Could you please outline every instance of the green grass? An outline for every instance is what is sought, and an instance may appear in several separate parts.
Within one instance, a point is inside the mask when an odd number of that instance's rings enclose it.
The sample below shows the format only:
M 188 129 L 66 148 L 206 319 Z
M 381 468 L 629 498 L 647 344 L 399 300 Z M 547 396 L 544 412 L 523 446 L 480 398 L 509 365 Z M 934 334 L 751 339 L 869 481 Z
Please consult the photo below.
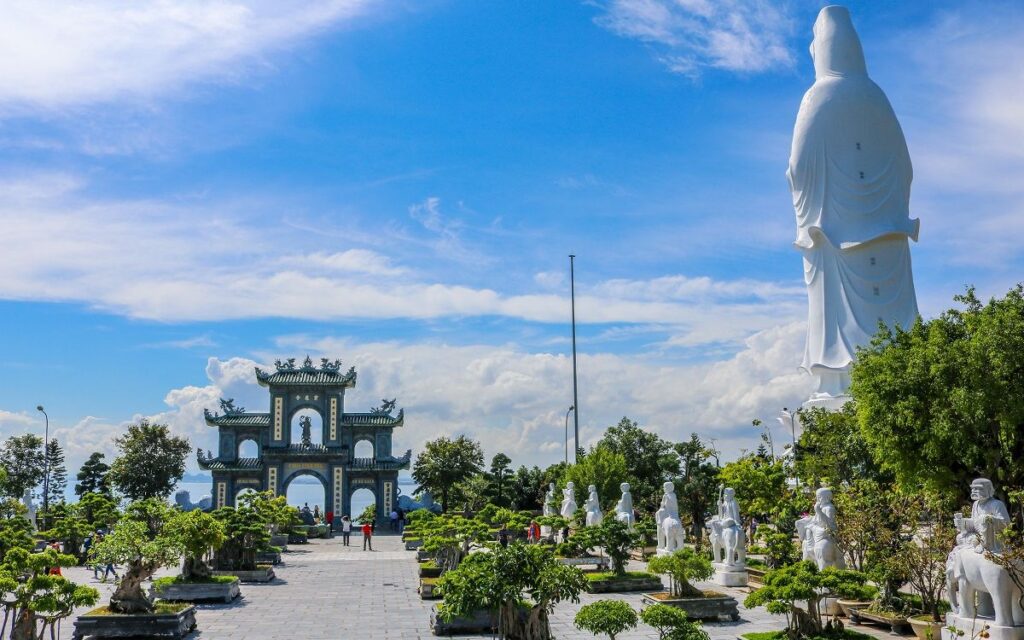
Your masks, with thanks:
M 845 629 L 840 633 L 832 633 L 828 635 L 814 636 L 807 640 L 874 640 L 873 636 Z M 764 632 L 754 632 L 743 634 L 739 636 L 745 640 L 786 640 L 787 636 L 784 630 Z
M 238 577 L 229 575 L 213 576 L 205 578 L 196 578 L 186 579 L 180 576 L 166 577 L 160 578 L 153 581 L 154 588 L 160 588 L 176 584 L 214 584 L 212 583 L 223 584 L 238 582 Z
M 189 603 L 172 603 L 159 601 L 154 606 L 154 614 L 164 615 L 165 614 L 176 614 L 193 605 Z M 89 611 L 86 615 L 91 616 L 121 616 L 130 617 L 133 615 L 154 615 L 152 614 L 121 614 L 110 610 L 109 606 L 105 605 Z
M 627 572 L 623 575 L 617 575 L 613 572 L 594 572 L 585 574 L 586 580 L 593 582 L 597 581 L 614 580 L 618 579 L 625 580 L 658 579 L 657 575 L 647 572 Z

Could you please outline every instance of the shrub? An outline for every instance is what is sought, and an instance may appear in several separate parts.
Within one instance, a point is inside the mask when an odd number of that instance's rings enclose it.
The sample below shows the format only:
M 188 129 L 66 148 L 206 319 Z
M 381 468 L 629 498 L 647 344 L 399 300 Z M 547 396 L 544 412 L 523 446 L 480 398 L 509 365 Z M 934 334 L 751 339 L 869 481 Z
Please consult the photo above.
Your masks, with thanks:
M 641 620 L 646 624 L 658 630 L 660 640 L 708 640 L 708 635 L 703 629 L 699 622 L 689 620 L 685 611 L 678 607 L 662 604 L 653 604 L 643 609 L 640 613 Z
M 638 620 L 637 614 L 629 604 L 620 600 L 600 600 L 583 606 L 577 613 L 574 620 L 575 627 L 595 634 L 604 634 L 609 636 L 610 640 L 615 640 L 616 635 L 636 627 Z
M 703 593 L 691 584 L 690 580 L 705 580 L 711 577 L 714 572 L 710 559 L 703 554 L 700 554 L 689 548 L 682 548 L 669 555 L 652 557 L 648 564 L 649 571 L 658 574 L 668 575 L 670 579 L 670 592 L 672 596 L 677 598 L 688 597 L 702 597 Z
M 796 564 L 767 572 L 764 577 L 764 586 L 751 593 L 744 602 L 744 606 L 751 608 L 764 605 L 769 613 L 786 616 L 788 633 L 793 636 L 808 637 L 819 635 L 825 630 L 822 624 L 820 608 L 821 600 L 830 594 L 852 593 L 855 588 L 865 584 L 866 576 L 860 572 L 830 568 L 819 571 L 812 561 L 802 561 Z M 796 605 L 806 601 L 806 609 Z
M 22 548 L 16 547 L 6 554 L 0 567 L 0 605 L 4 610 L 3 625 L 0 629 L 0 636 L 5 636 L 8 619 L 11 623 L 11 639 L 43 638 L 48 628 L 51 636 L 60 620 L 71 615 L 75 607 L 94 605 L 99 597 L 98 591 L 90 587 L 78 585 L 59 575 L 49 575 L 48 568 L 74 566 L 76 562 L 75 556 L 60 554 L 52 549 L 33 554 Z

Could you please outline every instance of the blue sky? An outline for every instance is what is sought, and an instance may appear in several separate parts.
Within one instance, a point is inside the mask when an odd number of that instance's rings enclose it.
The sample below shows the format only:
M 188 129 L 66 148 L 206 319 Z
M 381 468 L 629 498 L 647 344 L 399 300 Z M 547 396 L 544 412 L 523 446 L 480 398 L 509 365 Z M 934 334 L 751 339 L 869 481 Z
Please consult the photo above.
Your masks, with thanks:
M 505 449 L 517 463 L 548 463 L 560 457 L 562 418 L 570 402 L 567 253 L 577 253 L 583 443 L 625 414 L 675 440 L 697 430 L 730 455 L 757 445 L 750 423 L 806 398 L 808 380 L 798 372 L 806 304 L 785 170 L 795 112 L 814 75 L 807 48 L 819 2 L 664 0 L 504 2 L 249 1 L 134 3 L 91 0 L 71 7 L 49 0 L 7 10 L 0 34 L 0 343 L 0 436 L 41 428 L 33 407 L 45 403 L 74 465 L 138 415 L 160 418 L 204 448 L 213 442 L 200 412 L 226 394 L 254 409 L 267 405 L 250 368 L 278 357 L 337 356 L 361 370 L 349 407 L 365 408 L 396 395 L 410 418 L 397 446 L 414 448 L 441 433 L 467 432 L 482 440 L 489 455 Z M 921 241 L 912 250 L 921 310 L 934 316 L 969 282 L 993 296 L 1019 280 L 1024 132 L 1024 11 L 1016 3 L 856 2 L 849 4 L 874 79 L 886 91 L 905 130 L 916 169 L 911 214 L 922 219 Z

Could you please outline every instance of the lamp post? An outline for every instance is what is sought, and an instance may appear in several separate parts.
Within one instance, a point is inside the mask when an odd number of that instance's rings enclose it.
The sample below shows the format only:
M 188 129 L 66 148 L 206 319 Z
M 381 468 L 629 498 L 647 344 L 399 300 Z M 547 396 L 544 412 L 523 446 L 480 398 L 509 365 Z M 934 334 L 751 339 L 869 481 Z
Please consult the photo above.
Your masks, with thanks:
M 787 407 L 784 407 L 778 419 L 778 420 L 784 427 L 787 421 L 791 429 L 792 445 L 792 459 L 794 471 L 795 471 L 795 467 L 797 451 L 797 442 L 795 434 L 795 413 L 789 411 Z M 797 487 L 799 487 L 799 477 L 794 473 L 794 479 Z
M 44 484 L 43 507 L 44 514 L 48 514 L 48 488 L 49 470 L 48 444 L 49 440 L 48 435 L 48 415 L 42 405 L 38 405 L 37 410 L 43 414 L 45 419 L 45 429 L 43 453 L 44 453 Z
M 579 427 L 578 410 L 575 409 L 578 405 L 577 362 L 576 333 L 575 303 L 574 268 L 574 260 L 576 256 L 574 254 L 570 254 L 571 310 L 572 338 L 573 391 L 574 409 L 574 463 L 578 460 L 579 440 Z
M 564 439 L 565 449 L 565 462 L 568 466 L 568 420 L 570 413 L 573 413 L 575 409 L 575 405 L 569 407 L 566 413 L 565 418 L 565 435 Z

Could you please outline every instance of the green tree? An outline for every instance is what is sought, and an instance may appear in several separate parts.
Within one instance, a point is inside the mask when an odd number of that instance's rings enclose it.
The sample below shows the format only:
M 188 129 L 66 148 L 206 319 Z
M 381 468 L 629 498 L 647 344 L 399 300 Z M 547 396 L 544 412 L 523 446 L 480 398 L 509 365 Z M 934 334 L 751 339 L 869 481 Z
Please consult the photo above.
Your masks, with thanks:
M 453 486 L 481 473 L 483 464 L 483 453 L 479 443 L 465 436 L 460 436 L 454 439 L 443 437 L 426 443 L 424 450 L 419 453 L 413 465 L 412 477 L 418 484 L 416 491 L 427 490 L 433 494 L 441 496 L 442 509 L 447 511 Z
M 176 548 L 183 550 L 183 564 L 180 576 L 186 580 L 199 580 L 207 578 L 211 575 L 211 570 L 204 560 L 207 554 L 220 548 L 226 539 L 224 524 L 212 515 L 198 510 L 178 512 L 169 519 L 164 528 L 164 533 Z
M 90 492 L 82 494 L 78 504 L 82 517 L 96 529 L 108 528 L 115 524 L 120 516 L 116 501 L 108 495 Z
M 606 445 L 598 445 L 579 457 L 579 462 L 568 467 L 565 471 L 562 484 L 572 481 L 575 485 L 577 505 L 583 505 L 588 497 L 588 487 L 595 484 L 603 511 L 611 508 L 617 501 L 621 493 L 619 489 L 621 483 L 628 481 L 629 475 L 626 458 L 620 453 L 613 451 Z
M 722 485 L 735 489 L 735 494 L 741 513 L 748 517 L 766 518 L 773 516 L 780 504 L 780 500 L 789 493 L 786 482 L 786 473 L 782 461 L 772 461 L 769 456 L 763 458 L 755 454 L 748 454 L 723 466 L 720 471 L 719 480 Z
M 218 570 L 256 570 L 258 553 L 270 550 L 271 526 L 267 515 L 250 504 L 243 503 L 236 507 L 221 507 L 211 514 L 223 525 L 224 539 L 214 558 Z
M 654 433 L 641 428 L 637 422 L 625 417 L 616 425 L 608 428 L 598 444 L 607 446 L 611 450 L 623 455 L 629 464 L 631 492 L 634 499 L 634 504 L 640 511 L 655 512 L 659 506 L 663 483 L 677 476 L 680 470 L 679 457 L 672 444 Z
M 699 622 L 689 620 L 687 613 L 683 609 L 669 605 L 657 603 L 645 607 L 640 613 L 641 620 L 646 624 L 656 629 L 659 634 L 659 640 L 708 640 L 709 636 L 703 629 Z
M 476 474 L 466 478 L 451 488 L 451 500 L 453 505 L 460 506 L 469 511 L 477 511 L 488 505 L 490 485 L 483 474 Z
M 64 453 L 56 438 L 52 438 L 46 446 L 45 457 L 48 468 L 49 477 L 46 483 L 48 488 L 47 502 L 51 506 L 65 501 L 65 494 L 67 487 L 67 474 Z
M 6 479 L 4 485 L 4 490 L 7 495 L 15 499 L 21 499 L 27 489 L 35 489 L 42 481 L 44 477 L 45 456 L 43 450 L 43 439 L 33 434 L 26 434 L 18 436 L 12 436 L 8 438 L 0 450 L 0 462 L 6 473 Z
M 20 502 L 11 498 L 4 498 L 0 503 L 0 564 L 4 560 L 8 552 L 15 548 L 31 551 L 34 545 L 33 535 L 34 531 L 32 524 L 25 515 L 28 509 Z
M 46 519 L 51 524 L 50 529 L 44 532 L 43 536 L 50 540 L 57 540 L 62 542 L 66 551 L 80 562 L 84 559 L 81 549 L 85 539 L 94 531 L 89 523 L 79 515 L 80 511 L 79 505 L 71 505 L 61 502 L 52 505 Z
M 704 444 L 695 432 L 689 441 L 676 444 L 675 448 L 680 458 L 681 474 L 676 483 L 680 511 L 689 515 L 693 534 L 698 541 L 704 535 L 706 516 L 716 501 L 719 470 L 711 461 L 714 456 L 713 450 Z
M 765 606 L 769 613 L 786 616 L 788 630 L 792 637 L 810 638 L 821 635 L 825 628 L 822 622 L 821 601 L 830 594 L 847 594 L 855 592 L 865 584 L 866 576 L 860 572 L 827 568 L 820 572 L 812 561 L 804 561 L 768 572 L 764 577 L 763 586 L 750 594 L 743 603 L 746 608 Z
M 579 538 L 584 548 L 598 547 L 608 554 L 611 561 L 612 569 L 615 574 L 621 576 L 625 574 L 631 550 L 641 545 L 642 541 L 641 534 L 629 528 L 625 523 L 613 518 L 605 518 L 599 526 L 582 528 L 569 539 Z
M 193 449 L 186 438 L 171 435 L 167 425 L 151 423 L 142 418 L 139 423 L 129 426 L 127 433 L 114 440 L 121 454 L 113 461 L 108 478 L 114 487 L 131 500 L 154 498 L 166 499 L 184 474 L 186 458 Z
M 6 633 L 7 623 L 11 622 L 11 632 L 9 637 L 13 640 L 34 640 L 53 636 L 57 626 L 61 620 L 70 616 L 76 607 L 90 606 L 95 604 L 99 597 L 98 591 L 90 587 L 78 585 L 59 575 L 50 575 L 50 568 L 75 566 L 74 556 L 60 554 L 51 548 L 39 553 L 30 553 L 26 550 L 18 548 L 7 553 L 0 564 L 0 605 L 4 610 L 3 625 L 0 629 L 0 637 Z
M 468 519 L 458 515 L 444 514 L 435 518 L 425 521 L 421 528 L 420 535 L 423 540 L 423 550 L 432 557 L 442 573 L 456 568 L 469 553 L 473 546 L 480 544 L 491 538 L 488 524 L 477 518 Z
M 614 640 L 618 634 L 636 627 L 638 622 L 637 612 L 626 602 L 619 600 L 600 600 L 581 607 L 574 619 L 574 623 L 577 628 L 587 631 L 595 635 L 603 634 Z
M 692 580 L 706 580 L 712 576 L 714 572 L 710 558 L 687 547 L 678 550 L 668 555 L 652 557 L 648 563 L 648 569 L 651 573 L 668 575 L 670 579 L 670 587 L 669 592 L 674 598 L 693 597 L 702 597 L 702 592 L 691 584 Z
M 928 321 L 919 320 L 911 328 L 881 329 L 868 346 L 860 351 L 852 370 L 851 394 L 856 401 L 859 424 L 875 458 L 908 489 L 925 486 L 942 491 L 960 490 L 975 477 L 988 477 L 1006 493 L 1024 489 L 1024 374 L 1024 288 L 1019 284 L 1004 297 L 982 304 L 972 288 L 954 299 L 962 305 Z
M 486 476 L 488 497 L 492 503 L 501 506 L 511 506 L 510 493 L 510 481 L 513 473 L 510 467 L 512 461 L 505 453 L 498 453 L 492 459 L 489 472 Z
M 559 563 L 544 545 L 528 545 L 521 542 L 514 542 L 505 547 L 495 546 L 490 553 L 472 553 L 453 571 L 449 571 L 440 578 L 437 588 L 444 600 L 439 607 L 439 615 L 444 619 L 472 615 L 481 609 L 498 612 L 498 637 L 528 640 L 551 640 L 549 617 L 557 603 L 567 600 L 578 603 L 580 592 L 585 588 L 586 580 L 578 568 Z M 525 616 L 521 607 L 525 599 Z
M 544 491 L 543 471 L 537 466 L 529 468 L 524 465 L 519 467 L 510 479 L 509 493 L 512 508 L 519 510 L 529 510 L 540 509 L 543 503 Z
M 106 477 L 111 467 L 103 462 L 104 454 L 99 452 L 93 452 L 83 464 L 77 475 L 77 482 L 75 488 L 76 495 L 81 496 L 87 493 L 109 495 L 109 488 Z
M 824 486 L 839 487 L 853 482 L 858 479 L 870 479 L 885 483 L 892 483 L 892 474 L 883 473 L 874 458 L 870 448 L 861 431 L 857 418 L 856 402 L 850 401 L 837 411 L 814 408 L 799 411 L 798 416 L 803 430 L 798 442 L 794 472 L 801 481 L 813 488 Z

